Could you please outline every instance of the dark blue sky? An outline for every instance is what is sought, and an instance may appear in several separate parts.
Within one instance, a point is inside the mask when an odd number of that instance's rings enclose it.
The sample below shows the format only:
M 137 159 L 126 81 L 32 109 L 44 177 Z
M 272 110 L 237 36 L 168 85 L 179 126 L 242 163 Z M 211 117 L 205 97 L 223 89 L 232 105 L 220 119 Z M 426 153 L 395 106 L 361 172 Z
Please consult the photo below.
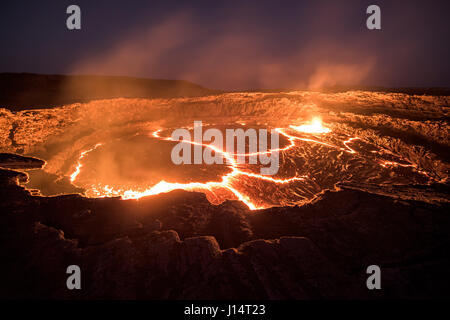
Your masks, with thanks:
M 1 0 L 0 5 L 0 72 L 30 72 L 52 74 L 91 74 L 118 75 L 189 80 L 211 88 L 228 89 L 305 87 L 339 84 L 352 84 L 394 86 L 450 86 L 450 28 L 449 23 L 450 1 L 324 1 L 320 0 L 296 1 L 217 1 L 212 1 L 70 0 L 46 1 Z M 382 31 L 370 31 L 365 28 L 366 8 L 371 4 L 380 5 L 382 14 Z M 66 7 L 71 4 L 80 5 L 82 13 L 82 31 L 70 31 L 66 29 Z

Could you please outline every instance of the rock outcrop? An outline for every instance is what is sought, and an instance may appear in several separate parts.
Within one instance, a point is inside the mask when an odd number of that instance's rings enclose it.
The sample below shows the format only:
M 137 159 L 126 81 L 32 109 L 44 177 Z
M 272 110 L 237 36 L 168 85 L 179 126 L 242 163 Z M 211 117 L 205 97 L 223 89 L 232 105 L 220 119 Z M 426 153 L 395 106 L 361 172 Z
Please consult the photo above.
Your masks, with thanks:
M 448 186 L 431 187 L 426 190 L 409 190 L 411 198 L 396 199 L 375 191 L 369 192 L 343 186 L 341 191 L 327 192 L 310 204 L 300 207 L 274 208 L 253 212 L 237 201 L 228 201 L 218 206 L 211 205 L 203 194 L 178 191 L 134 201 L 124 201 L 117 199 L 90 199 L 77 195 L 50 197 L 33 196 L 14 182 L 23 174 L 1 169 L 0 212 L 0 247 L 1 271 L 4 276 L 0 292 L 1 298 L 124 299 L 333 299 L 342 299 L 448 297 L 449 280 L 446 274 L 450 266 L 450 227 L 449 204 L 445 201 L 417 201 L 411 196 L 418 193 L 448 193 Z M 374 263 L 382 268 L 382 291 L 369 291 L 366 287 L 366 267 Z M 78 264 L 82 271 L 82 290 L 66 290 L 66 267 Z

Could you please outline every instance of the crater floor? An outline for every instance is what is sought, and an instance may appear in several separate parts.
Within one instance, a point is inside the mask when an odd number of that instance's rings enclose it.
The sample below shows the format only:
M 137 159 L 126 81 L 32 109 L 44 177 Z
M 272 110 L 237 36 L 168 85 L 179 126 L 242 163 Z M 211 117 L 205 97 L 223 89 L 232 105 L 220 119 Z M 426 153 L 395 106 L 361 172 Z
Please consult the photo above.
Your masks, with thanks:
M 1 297 L 88 298 L 142 298 L 229 299 L 248 298 L 271 299 L 448 297 L 448 283 L 450 231 L 448 171 L 449 155 L 448 131 L 449 97 L 354 91 L 342 93 L 291 92 L 281 93 L 235 93 L 192 98 L 162 99 L 109 99 L 48 109 L 14 112 L 1 109 L 0 210 L 2 273 L 8 275 L 0 290 Z M 169 139 L 172 129 L 191 128 L 195 120 L 202 120 L 206 128 L 275 128 L 280 135 L 280 168 L 276 176 L 260 176 L 258 165 L 172 165 L 169 153 L 175 143 Z M 82 294 L 65 289 L 66 266 L 80 264 L 85 278 Z M 366 289 L 366 267 L 372 264 L 380 265 L 383 273 L 383 290 L 373 292 Z M 301 130 L 315 117 L 321 118 L 323 130 Z

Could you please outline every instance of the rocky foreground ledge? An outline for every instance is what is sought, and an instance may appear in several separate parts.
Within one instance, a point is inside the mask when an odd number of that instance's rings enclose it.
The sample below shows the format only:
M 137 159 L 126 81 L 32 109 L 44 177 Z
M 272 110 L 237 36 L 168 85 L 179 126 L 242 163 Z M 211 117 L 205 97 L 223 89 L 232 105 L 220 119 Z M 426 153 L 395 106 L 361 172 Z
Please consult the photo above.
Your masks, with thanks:
M 228 201 L 218 206 L 211 205 L 203 194 L 178 191 L 138 200 L 90 199 L 77 195 L 50 197 L 35 196 L 18 185 L 16 181 L 26 179 L 26 174 L 0 168 L 0 271 L 3 276 L 0 294 L 1 298 L 126 299 L 330 299 L 426 298 L 450 296 L 450 244 L 449 185 L 393 187 L 341 186 L 339 191 L 325 193 L 310 204 L 300 207 L 274 208 L 255 212 L 236 201 Z M 366 267 L 373 264 L 380 265 L 382 272 L 382 290 L 369 291 L 366 286 Z M 78 264 L 82 271 L 82 290 L 66 290 L 66 267 Z
M 15 154 L 7 153 L 0 153 L 0 167 L 4 168 L 15 169 L 40 169 L 45 165 L 45 161 L 31 157 L 27 157 Z

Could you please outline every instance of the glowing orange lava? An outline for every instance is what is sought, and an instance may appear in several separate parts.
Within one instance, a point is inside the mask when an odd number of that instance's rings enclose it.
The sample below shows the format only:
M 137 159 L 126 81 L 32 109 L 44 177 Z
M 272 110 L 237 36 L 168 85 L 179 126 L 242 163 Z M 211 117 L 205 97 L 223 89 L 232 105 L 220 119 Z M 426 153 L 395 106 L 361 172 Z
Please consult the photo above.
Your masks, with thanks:
M 228 190 L 236 196 L 236 198 L 246 204 L 251 210 L 262 209 L 266 207 L 259 206 L 252 202 L 251 199 L 234 188 L 231 183 L 233 179 L 240 175 L 243 175 L 279 184 L 284 184 L 296 181 L 301 181 L 305 179 L 305 177 L 294 177 L 286 179 L 277 179 L 272 177 L 244 171 L 238 168 L 238 164 L 235 157 L 241 154 L 227 152 L 208 144 L 203 144 L 192 141 L 184 141 L 194 145 L 201 145 L 212 150 L 217 153 L 222 155 L 227 162 L 232 171 L 222 177 L 222 181 L 218 182 L 214 181 L 203 183 L 188 183 L 184 184 L 180 183 L 170 183 L 165 181 L 161 181 L 150 188 L 143 191 L 127 190 L 122 191 L 121 194 L 122 199 L 138 199 L 146 196 L 169 192 L 178 189 L 182 189 L 188 191 L 196 191 L 207 190 L 211 191 L 216 188 L 224 188 Z M 281 150 L 286 150 L 293 147 L 295 145 L 291 140 L 291 144 L 285 148 L 281 149 L 270 150 L 262 153 L 277 152 Z M 159 135 L 160 130 L 151 133 L 152 137 L 174 141 L 170 138 L 164 138 Z M 259 153 L 246 154 L 246 156 L 261 154 Z
M 119 196 L 122 200 L 135 199 L 139 199 L 143 197 L 165 193 L 179 189 L 190 191 L 204 192 L 212 202 L 220 202 L 224 200 L 222 195 L 225 189 L 228 198 L 232 195 L 245 204 L 252 210 L 263 209 L 267 207 L 259 205 L 249 197 L 234 187 L 233 183 L 238 182 L 240 177 L 245 176 L 266 181 L 275 184 L 287 184 L 305 180 L 309 178 L 308 176 L 296 176 L 284 179 L 280 179 L 243 170 L 238 164 L 236 157 L 243 155 L 241 154 L 228 152 L 211 145 L 188 140 L 182 140 L 193 145 L 200 145 L 211 150 L 220 155 L 226 160 L 226 164 L 232 171 L 222 176 L 220 181 L 177 183 L 167 182 L 163 180 L 152 186 L 145 188 L 138 188 L 126 189 L 109 186 L 95 185 L 90 186 L 89 196 L 104 197 Z M 352 136 L 343 142 L 343 146 L 339 146 L 315 139 L 314 137 L 305 137 L 289 134 L 289 128 L 295 132 L 310 134 L 325 134 L 331 132 L 331 129 L 324 127 L 320 118 L 314 118 L 310 124 L 299 126 L 292 125 L 287 128 L 275 128 L 276 132 L 285 137 L 290 142 L 286 147 L 260 152 L 243 154 L 245 156 L 251 156 L 276 152 L 283 152 L 295 147 L 297 141 L 301 141 L 305 142 L 318 144 L 352 154 L 359 153 L 348 145 L 361 138 Z M 81 152 L 75 171 L 70 176 L 71 183 L 75 180 L 81 171 L 82 165 L 81 160 L 90 152 L 103 145 L 100 143 L 88 150 Z M 155 139 L 178 142 L 170 137 L 164 137 L 159 134 L 163 130 L 159 129 L 148 134 Z M 397 163 L 392 161 L 383 161 L 378 163 L 384 167 L 393 166 L 414 167 L 414 165 Z
M 381 161 L 380 164 L 381 166 L 386 168 L 387 167 L 391 167 L 389 166 L 395 167 L 399 167 L 397 166 L 404 167 L 416 167 L 415 165 L 411 164 L 403 164 L 393 161 Z
M 294 126 L 292 125 L 289 127 L 299 132 L 315 134 L 322 134 L 331 132 L 331 129 L 327 128 L 323 126 L 322 121 L 319 117 L 314 117 L 310 124 L 300 125 L 302 126 Z
M 232 181 L 237 182 L 239 176 L 245 176 L 270 182 L 276 184 L 287 184 L 305 180 L 308 176 L 299 176 L 283 179 L 279 179 L 272 177 L 242 170 L 239 167 L 235 157 L 243 154 L 227 152 L 211 145 L 185 140 L 184 142 L 194 145 L 201 145 L 217 153 L 222 155 L 231 171 L 223 176 L 221 181 L 211 181 L 203 183 L 196 182 L 186 183 L 173 183 L 162 181 L 144 190 L 126 189 L 116 189 L 108 185 L 104 186 L 91 186 L 91 194 L 98 197 L 103 197 L 120 196 L 122 200 L 135 199 L 139 199 L 143 197 L 165 193 L 175 190 L 180 189 L 188 191 L 208 191 L 212 192 L 217 189 L 225 189 L 232 193 L 236 198 L 246 204 L 251 210 L 264 209 L 264 206 L 259 206 L 247 196 L 232 186 Z M 358 138 L 351 138 L 344 142 L 345 149 L 325 142 L 308 138 L 304 138 L 290 135 L 283 128 L 276 128 L 275 131 L 284 136 L 290 142 L 286 147 L 260 152 L 244 154 L 246 156 L 251 156 L 276 152 L 286 151 L 296 146 L 295 141 L 311 142 L 352 153 L 356 152 L 346 144 Z M 293 130 L 301 132 L 308 129 L 309 133 L 327 133 L 332 131 L 322 126 L 322 122 L 319 118 L 315 118 L 312 124 L 298 127 L 290 126 Z M 75 172 L 71 176 L 72 183 L 81 171 L 82 166 L 81 161 L 87 153 L 91 152 L 102 144 L 98 144 L 92 148 L 81 153 Z M 164 137 L 160 136 L 161 128 L 149 134 L 154 138 L 169 141 L 176 141 L 168 137 Z
M 244 171 L 239 168 L 235 157 L 241 154 L 227 152 L 209 144 L 203 144 L 193 141 L 184 140 L 184 142 L 194 145 L 201 145 L 217 153 L 222 155 L 228 165 L 231 169 L 231 172 L 222 176 L 222 181 L 212 181 L 204 183 L 199 183 L 195 182 L 189 183 L 173 183 L 162 181 L 151 187 L 141 191 L 131 189 L 125 190 L 117 190 L 110 186 L 92 186 L 92 191 L 95 196 L 105 197 L 112 196 L 120 196 L 123 200 L 132 199 L 139 199 L 143 197 L 165 193 L 175 190 L 180 189 L 188 191 L 211 191 L 222 188 L 227 190 L 233 194 L 236 198 L 246 204 L 252 210 L 262 209 L 266 207 L 256 205 L 248 196 L 243 194 L 232 186 L 232 182 L 240 176 L 247 176 L 253 178 L 259 179 L 277 184 L 286 184 L 298 181 L 303 181 L 307 176 L 293 177 L 285 179 L 279 179 L 251 172 Z M 277 152 L 287 150 L 295 146 L 294 138 L 287 135 L 285 135 L 291 143 L 287 147 L 267 151 L 263 153 Z M 98 146 L 83 152 L 80 157 L 76 171 L 71 175 L 75 178 L 79 173 L 82 166 L 80 160 L 89 152 L 95 149 Z M 154 138 L 170 141 L 175 141 L 168 137 L 160 137 L 161 130 L 156 130 L 150 134 Z M 257 155 L 261 153 L 244 154 L 246 156 Z M 281 128 L 276 130 L 280 132 Z
M 79 174 L 80 174 L 82 166 L 81 160 L 90 152 L 93 151 L 102 145 L 103 144 L 99 143 L 92 148 L 82 152 L 80 154 L 77 165 L 74 172 L 70 175 L 70 181 L 73 183 L 76 179 Z

